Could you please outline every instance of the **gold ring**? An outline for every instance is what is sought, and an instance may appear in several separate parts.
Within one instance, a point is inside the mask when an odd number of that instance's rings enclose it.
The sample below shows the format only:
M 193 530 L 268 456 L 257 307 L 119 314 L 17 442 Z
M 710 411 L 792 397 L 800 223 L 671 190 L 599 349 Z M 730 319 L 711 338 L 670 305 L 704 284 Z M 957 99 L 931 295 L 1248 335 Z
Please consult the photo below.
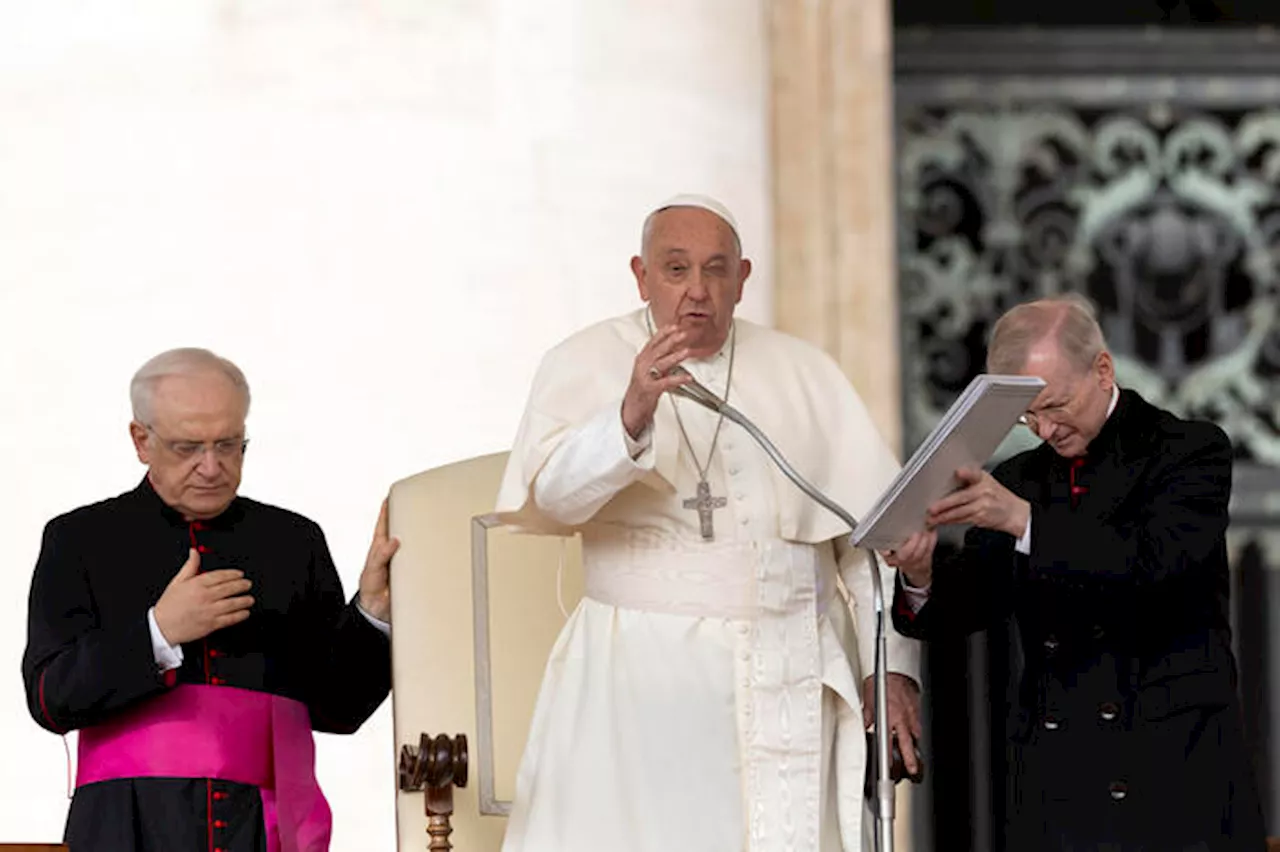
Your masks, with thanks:
M 656 380 L 660 379 L 662 377 L 662 373 L 655 367 L 650 367 L 648 374 L 651 379 Z

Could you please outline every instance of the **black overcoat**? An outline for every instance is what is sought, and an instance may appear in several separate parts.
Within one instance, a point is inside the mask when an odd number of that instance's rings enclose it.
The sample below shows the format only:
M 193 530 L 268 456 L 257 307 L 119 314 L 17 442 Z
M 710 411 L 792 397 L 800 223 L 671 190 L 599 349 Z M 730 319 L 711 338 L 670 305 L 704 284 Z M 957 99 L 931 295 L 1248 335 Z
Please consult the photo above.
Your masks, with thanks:
M 951 641 L 1014 616 L 1025 660 L 1008 726 L 1007 850 L 1021 852 L 1109 849 L 1129 851 L 1233 850 L 1263 852 L 1264 834 L 1257 795 L 1243 741 L 1229 623 L 1226 536 L 1233 456 L 1227 436 L 1214 424 L 1179 419 L 1126 390 L 1078 468 L 1043 444 L 996 467 L 994 478 L 1031 503 L 1031 555 L 1017 553 L 1012 535 L 972 527 L 961 548 L 935 565 L 929 602 L 913 615 L 899 586 L 893 616 L 900 633 L 934 641 Z

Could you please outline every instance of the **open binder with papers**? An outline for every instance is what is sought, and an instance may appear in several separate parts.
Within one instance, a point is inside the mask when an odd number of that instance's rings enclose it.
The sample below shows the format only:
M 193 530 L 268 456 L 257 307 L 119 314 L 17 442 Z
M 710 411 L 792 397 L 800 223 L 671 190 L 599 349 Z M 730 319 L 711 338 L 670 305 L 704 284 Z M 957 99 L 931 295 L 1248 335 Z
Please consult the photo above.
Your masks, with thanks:
M 852 535 L 854 545 L 882 550 L 894 549 L 923 528 L 927 507 L 959 487 L 954 472 L 961 467 L 980 467 L 987 462 L 1018 419 L 1044 387 L 1044 381 L 1038 377 L 982 374 L 974 378 L 907 462 L 870 511 L 861 520 Z

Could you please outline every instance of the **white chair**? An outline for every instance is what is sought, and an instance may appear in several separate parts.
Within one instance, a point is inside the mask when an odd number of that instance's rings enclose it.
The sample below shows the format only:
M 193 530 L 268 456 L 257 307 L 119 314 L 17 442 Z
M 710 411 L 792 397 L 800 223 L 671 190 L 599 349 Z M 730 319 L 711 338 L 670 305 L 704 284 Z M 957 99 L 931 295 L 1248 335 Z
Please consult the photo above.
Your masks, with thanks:
M 566 616 L 582 596 L 581 549 L 576 539 L 512 535 L 485 516 L 492 510 L 507 453 L 479 457 L 429 470 L 396 483 L 390 491 L 390 532 L 402 542 L 391 568 L 393 639 L 393 706 L 396 751 L 419 744 L 421 735 L 465 735 L 469 749 L 467 786 L 454 790 L 451 843 L 461 852 L 494 852 L 499 849 L 514 788 L 514 779 L 547 658 Z M 423 792 L 397 793 L 398 850 L 416 852 L 429 848 Z

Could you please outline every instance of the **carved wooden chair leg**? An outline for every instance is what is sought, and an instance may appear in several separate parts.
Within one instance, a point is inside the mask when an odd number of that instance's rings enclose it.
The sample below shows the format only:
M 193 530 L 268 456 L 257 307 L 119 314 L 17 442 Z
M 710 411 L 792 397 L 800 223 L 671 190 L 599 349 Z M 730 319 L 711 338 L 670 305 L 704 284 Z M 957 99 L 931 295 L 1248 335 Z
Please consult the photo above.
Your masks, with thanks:
M 408 792 L 424 791 L 424 807 L 428 820 L 429 852 L 448 852 L 453 848 L 448 839 L 452 832 L 451 819 L 453 812 L 453 789 L 466 787 L 468 771 L 468 754 L 466 737 L 462 733 L 452 738 L 442 734 L 432 738 L 423 732 L 418 746 L 403 745 L 400 756 L 399 781 L 401 790 Z

